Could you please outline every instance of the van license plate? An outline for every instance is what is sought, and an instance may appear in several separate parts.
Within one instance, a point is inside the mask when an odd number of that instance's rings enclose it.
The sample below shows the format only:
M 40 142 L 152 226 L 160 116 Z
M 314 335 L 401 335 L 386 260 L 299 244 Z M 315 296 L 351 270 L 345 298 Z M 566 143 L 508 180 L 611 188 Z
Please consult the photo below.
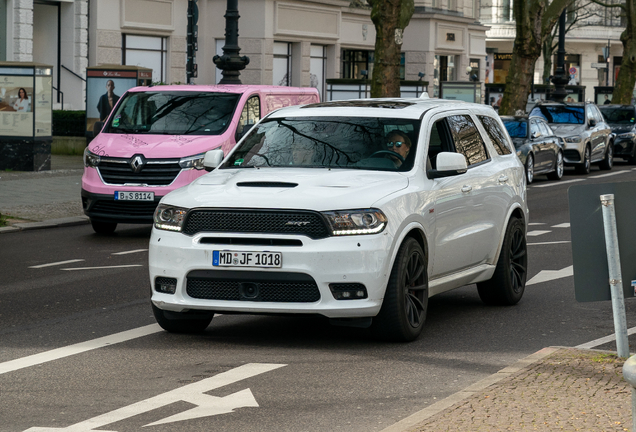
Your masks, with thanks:
M 114 200 L 140 201 L 154 201 L 154 192 L 128 192 L 116 191 L 114 195 Z
M 253 252 L 231 251 L 213 251 L 212 262 L 213 266 L 240 267 L 255 267 L 278 268 L 282 267 L 282 253 L 276 252 Z

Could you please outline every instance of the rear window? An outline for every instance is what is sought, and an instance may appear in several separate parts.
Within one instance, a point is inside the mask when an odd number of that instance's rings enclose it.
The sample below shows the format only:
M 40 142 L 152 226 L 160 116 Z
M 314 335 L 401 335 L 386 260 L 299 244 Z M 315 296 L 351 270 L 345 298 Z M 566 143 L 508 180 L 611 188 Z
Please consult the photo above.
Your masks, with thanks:
M 600 107 L 601 112 L 608 123 L 612 123 L 627 124 L 631 124 L 635 122 L 635 113 L 633 108 L 610 108 Z
M 549 105 L 535 107 L 530 114 L 530 116 L 537 116 L 545 119 L 548 123 L 557 124 L 585 124 L 585 106 Z

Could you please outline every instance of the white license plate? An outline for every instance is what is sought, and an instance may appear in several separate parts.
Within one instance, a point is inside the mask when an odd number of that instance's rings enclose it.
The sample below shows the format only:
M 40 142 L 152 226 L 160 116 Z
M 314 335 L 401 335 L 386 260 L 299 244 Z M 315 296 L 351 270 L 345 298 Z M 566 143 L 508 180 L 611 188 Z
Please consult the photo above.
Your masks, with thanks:
M 278 268 L 282 267 L 282 253 L 276 252 L 254 252 L 232 251 L 213 251 L 213 257 L 212 261 L 213 266 L 240 267 L 259 267 Z
M 117 200 L 140 201 L 154 201 L 154 192 L 128 192 L 116 191 L 114 195 L 114 199 Z

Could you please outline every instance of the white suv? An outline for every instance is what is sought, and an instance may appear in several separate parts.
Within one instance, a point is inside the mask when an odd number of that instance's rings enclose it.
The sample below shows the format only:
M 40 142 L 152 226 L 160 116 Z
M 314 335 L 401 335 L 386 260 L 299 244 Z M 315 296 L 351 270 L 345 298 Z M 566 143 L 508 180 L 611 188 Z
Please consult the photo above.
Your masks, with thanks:
M 430 296 L 475 282 L 481 299 L 488 304 L 515 305 L 523 295 L 527 271 L 526 232 L 528 217 L 524 171 L 504 126 L 490 106 L 435 99 L 372 99 L 322 103 L 280 109 L 261 120 L 224 160 L 221 151 L 207 152 L 204 162 L 212 172 L 163 197 L 156 211 L 149 249 L 149 264 L 153 310 L 158 323 L 167 331 L 190 332 L 205 330 L 215 313 L 290 314 L 321 314 L 341 325 L 371 327 L 381 338 L 406 341 L 416 339 L 422 330 Z

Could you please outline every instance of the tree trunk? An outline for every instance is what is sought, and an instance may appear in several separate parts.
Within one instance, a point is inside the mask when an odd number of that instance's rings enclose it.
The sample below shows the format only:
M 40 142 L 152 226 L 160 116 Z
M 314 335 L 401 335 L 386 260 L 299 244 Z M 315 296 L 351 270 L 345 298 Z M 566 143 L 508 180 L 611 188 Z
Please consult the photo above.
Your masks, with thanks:
M 619 72 L 612 95 L 612 104 L 631 104 L 634 87 L 636 82 L 636 0 L 628 0 L 625 4 L 625 11 L 627 19 L 627 27 L 622 33 L 620 38 L 623 45 L 623 56 Z
M 372 7 L 371 15 L 376 31 L 376 37 L 374 59 L 374 67 L 371 82 L 371 97 L 375 98 L 386 97 L 400 97 L 400 61 L 403 32 L 414 12 L 414 0 L 367 0 Z
M 538 55 L 532 56 L 523 56 L 518 53 L 514 53 L 515 49 L 513 49 L 513 55 L 509 70 L 503 97 L 499 110 L 499 115 L 515 115 L 518 110 L 525 112 L 529 94 L 530 94 L 535 65 Z

